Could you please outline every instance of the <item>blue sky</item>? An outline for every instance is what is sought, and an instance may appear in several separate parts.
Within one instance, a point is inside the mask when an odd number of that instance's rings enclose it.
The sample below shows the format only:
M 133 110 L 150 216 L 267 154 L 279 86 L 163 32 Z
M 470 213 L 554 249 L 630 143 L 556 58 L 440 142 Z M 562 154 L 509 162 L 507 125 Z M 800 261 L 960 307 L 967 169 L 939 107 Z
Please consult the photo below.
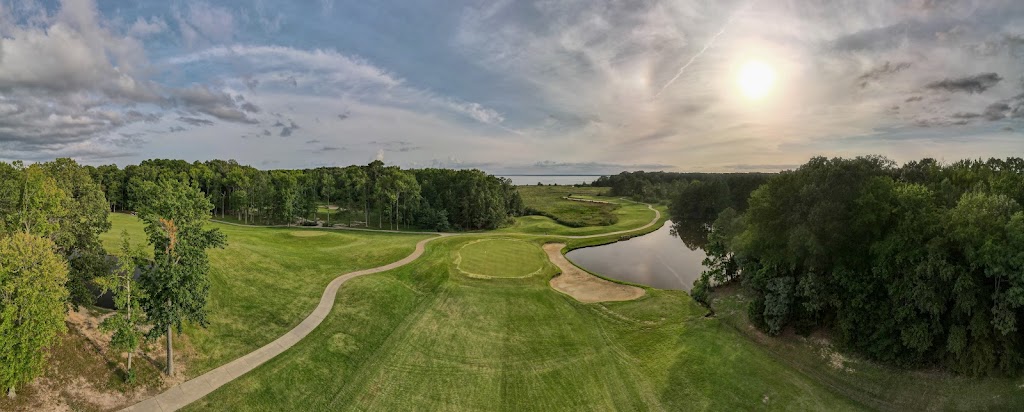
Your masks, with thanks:
M 262 168 L 295 168 L 366 163 L 376 158 L 405 167 L 473 167 L 496 173 L 613 173 L 623 170 L 775 171 L 805 162 L 809 156 L 885 155 L 900 162 L 929 156 L 952 162 L 963 157 L 1024 156 L 1024 1 L 601 1 L 579 0 L 503 1 L 69 1 L 60 2 L 4 1 L 0 15 L 0 159 L 37 161 L 68 155 L 88 164 L 137 162 L 146 158 L 233 159 Z M 753 98 L 741 84 L 752 61 L 771 75 L 762 95 Z

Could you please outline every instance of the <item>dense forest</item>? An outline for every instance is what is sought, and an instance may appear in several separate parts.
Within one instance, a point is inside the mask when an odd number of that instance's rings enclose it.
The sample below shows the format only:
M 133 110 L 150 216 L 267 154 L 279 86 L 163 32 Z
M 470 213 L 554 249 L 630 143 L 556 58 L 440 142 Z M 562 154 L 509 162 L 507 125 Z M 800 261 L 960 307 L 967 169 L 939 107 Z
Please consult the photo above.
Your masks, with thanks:
M 693 296 L 704 301 L 709 287 L 738 279 L 756 295 L 749 307 L 749 318 L 762 330 L 775 335 L 792 326 L 799 334 L 826 327 L 839 343 L 870 358 L 904 366 L 940 365 L 966 374 L 1019 373 L 1024 365 L 1024 213 L 1024 160 L 1017 158 L 962 161 L 946 165 L 929 158 L 899 166 L 887 158 L 870 156 L 851 159 L 815 157 L 800 168 L 775 175 L 751 194 L 746 211 L 727 208 L 719 215 L 710 234 L 708 270 L 694 288 Z
M 232 161 L 215 160 L 191 163 L 181 160 L 157 160 L 144 161 L 121 169 L 113 165 L 89 168 L 95 180 L 102 186 L 111 211 L 134 210 L 139 202 L 140 183 L 166 177 L 193 184 L 206 194 L 215 207 L 214 214 L 221 218 L 232 217 L 242 223 L 261 224 L 290 224 L 302 221 L 316 223 L 318 206 L 331 204 L 350 212 L 358 210 L 363 214 L 346 213 L 348 220 L 344 222 L 322 222 L 326 224 L 367 225 L 373 222 L 378 227 L 396 229 L 411 227 L 444 231 L 494 229 L 523 213 L 522 201 L 511 182 L 476 170 L 457 170 L 435 169 L 405 170 L 376 161 L 364 166 L 328 167 L 300 170 L 261 170 Z
M 766 173 L 693 173 L 649 172 L 640 171 L 636 172 L 622 172 L 618 175 L 602 176 L 593 182 L 592 186 L 610 187 L 610 195 L 630 197 L 636 200 L 653 203 L 668 202 L 673 226 L 673 233 L 680 237 L 690 249 L 706 248 L 708 235 L 712 224 L 720 212 L 729 208 L 741 211 L 747 209 L 747 200 L 752 192 L 767 181 L 771 175 Z
M 752 191 L 767 181 L 771 174 L 763 173 L 697 173 L 651 172 L 639 171 L 635 172 L 622 172 L 616 175 L 603 176 L 595 180 L 591 185 L 610 188 L 610 194 L 614 196 L 624 196 L 651 203 L 676 200 L 683 196 L 687 198 L 703 198 L 707 195 L 714 203 L 706 203 L 710 209 L 716 210 L 714 214 L 726 207 L 745 209 L 747 198 Z M 677 219 L 704 219 L 705 215 L 712 212 L 708 210 L 693 210 L 672 216 Z M 676 202 L 683 208 L 687 202 Z

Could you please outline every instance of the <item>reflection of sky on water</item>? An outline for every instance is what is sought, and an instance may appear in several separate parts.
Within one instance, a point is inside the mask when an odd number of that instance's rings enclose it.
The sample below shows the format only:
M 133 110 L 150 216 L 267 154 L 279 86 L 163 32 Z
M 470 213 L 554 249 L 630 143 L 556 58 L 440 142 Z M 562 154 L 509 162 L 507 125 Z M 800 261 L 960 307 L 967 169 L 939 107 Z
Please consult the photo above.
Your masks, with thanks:
M 579 266 L 606 277 L 664 289 L 690 290 L 694 282 L 704 269 L 702 263 L 706 255 L 702 249 L 690 250 L 679 238 L 671 233 L 672 222 L 668 221 L 661 229 L 649 234 L 628 240 L 606 245 L 574 250 L 567 254 L 567 258 Z

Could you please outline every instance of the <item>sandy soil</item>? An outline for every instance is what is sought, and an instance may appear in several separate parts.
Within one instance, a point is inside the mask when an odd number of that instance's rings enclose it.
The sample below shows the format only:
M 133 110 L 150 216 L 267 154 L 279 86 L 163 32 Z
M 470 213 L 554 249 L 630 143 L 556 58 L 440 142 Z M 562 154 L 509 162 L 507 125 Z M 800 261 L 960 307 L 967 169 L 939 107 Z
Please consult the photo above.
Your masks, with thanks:
M 551 262 L 561 270 L 561 274 L 551 280 L 550 285 L 555 289 L 570 296 L 583 303 L 591 303 L 611 301 L 624 301 L 636 299 L 644 295 L 646 290 L 633 286 L 620 284 L 608 281 L 592 275 L 569 262 L 560 251 L 566 244 L 556 243 L 545 244 L 543 248 Z
M 111 376 L 115 370 L 105 368 L 118 368 L 124 360 L 109 352 L 110 336 L 98 330 L 99 323 L 111 313 L 98 316 L 86 310 L 73 310 L 68 313 L 66 320 L 69 329 L 59 345 L 72 345 L 82 351 L 82 358 L 70 360 L 76 363 L 84 362 L 88 364 L 103 365 L 107 367 L 82 375 L 81 365 L 64 365 L 65 360 L 51 358 L 44 375 L 25 386 L 21 396 L 28 396 L 15 409 L 58 411 L 91 410 L 115 410 L 155 395 L 162 388 L 173 385 L 184 380 L 182 362 L 173 378 L 163 377 L 154 385 L 139 385 L 122 392 L 110 386 L 109 380 L 121 378 Z M 144 355 L 136 358 L 136 368 L 143 362 L 150 362 L 159 357 L 162 364 L 164 355 L 157 344 Z

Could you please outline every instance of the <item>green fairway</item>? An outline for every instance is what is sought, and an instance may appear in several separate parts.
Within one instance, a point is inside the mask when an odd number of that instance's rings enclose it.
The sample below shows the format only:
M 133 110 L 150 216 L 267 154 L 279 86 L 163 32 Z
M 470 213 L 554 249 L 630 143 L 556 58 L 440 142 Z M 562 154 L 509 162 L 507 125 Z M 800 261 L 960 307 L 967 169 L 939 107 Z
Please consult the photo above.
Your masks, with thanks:
M 210 251 L 211 281 L 208 328 L 186 327 L 185 338 L 177 343 L 187 344 L 181 352 L 186 358 L 187 376 L 195 376 L 260 347 L 286 332 L 310 312 L 319 300 L 324 287 L 335 277 L 350 271 L 382 265 L 402 258 L 411 253 L 416 242 L 429 236 L 400 234 L 353 232 L 292 228 L 260 228 L 213 224 L 227 235 L 228 247 Z M 142 223 L 132 215 L 111 214 L 113 227 L 103 238 L 105 246 L 112 251 L 116 250 L 122 228 L 129 230 L 135 243 L 145 242 Z
M 534 244 L 519 240 L 498 238 L 488 238 L 471 242 L 461 247 L 457 252 L 457 268 L 463 273 L 469 276 L 483 278 L 497 277 L 510 278 L 530 276 L 541 272 L 547 265 L 546 258 L 542 250 Z
M 631 302 L 583 305 L 548 288 L 547 280 L 555 271 L 549 266 L 544 275 L 498 282 L 461 277 L 452 260 L 453 251 L 476 239 L 460 236 L 431 242 L 425 255 L 412 264 L 384 274 L 355 279 L 340 290 L 334 310 L 314 332 L 290 350 L 190 406 L 190 410 L 570 410 L 727 409 L 856 409 L 852 404 L 799 373 L 782 366 L 720 321 L 703 317 L 704 311 L 683 293 L 651 290 L 647 297 Z

